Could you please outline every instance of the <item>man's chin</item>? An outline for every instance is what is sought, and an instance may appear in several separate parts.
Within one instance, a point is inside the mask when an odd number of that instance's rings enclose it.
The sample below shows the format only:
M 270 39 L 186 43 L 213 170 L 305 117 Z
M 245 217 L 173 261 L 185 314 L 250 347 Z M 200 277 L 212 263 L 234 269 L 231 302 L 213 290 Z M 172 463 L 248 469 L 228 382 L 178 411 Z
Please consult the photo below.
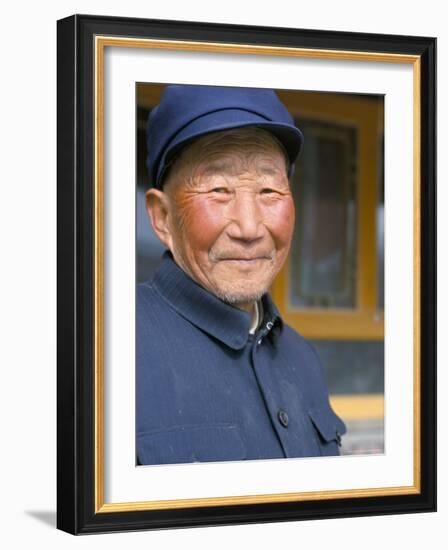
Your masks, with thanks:
M 259 300 L 268 290 L 267 288 L 263 287 L 258 289 L 250 288 L 252 289 L 242 289 L 237 291 L 228 289 L 219 289 L 215 291 L 215 295 L 224 302 L 237 307 L 241 305 L 245 305 L 253 303 Z

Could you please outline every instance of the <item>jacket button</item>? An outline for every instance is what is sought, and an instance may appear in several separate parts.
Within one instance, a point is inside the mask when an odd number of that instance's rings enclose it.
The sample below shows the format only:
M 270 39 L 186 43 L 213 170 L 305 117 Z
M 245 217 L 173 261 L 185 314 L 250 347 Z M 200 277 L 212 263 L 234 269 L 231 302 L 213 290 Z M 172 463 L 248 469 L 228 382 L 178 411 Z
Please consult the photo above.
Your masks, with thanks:
M 278 419 L 282 426 L 286 428 L 288 427 L 289 422 L 289 418 L 287 413 L 283 410 L 279 410 L 278 413 Z

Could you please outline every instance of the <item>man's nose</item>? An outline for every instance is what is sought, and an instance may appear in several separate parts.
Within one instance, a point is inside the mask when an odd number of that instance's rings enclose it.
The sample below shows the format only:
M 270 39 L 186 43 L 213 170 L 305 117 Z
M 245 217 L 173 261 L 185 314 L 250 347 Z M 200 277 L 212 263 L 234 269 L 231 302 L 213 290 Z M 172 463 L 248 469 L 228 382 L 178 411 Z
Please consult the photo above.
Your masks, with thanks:
M 258 203 L 256 193 L 250 192 L 237 192 L 232 201 L 230 209 L 230 218 L 231 222 L 227 229 L 228 235 L 232 238 L 248 241 L 252 241 L 261 238 L 263 234 L 262 213 Z

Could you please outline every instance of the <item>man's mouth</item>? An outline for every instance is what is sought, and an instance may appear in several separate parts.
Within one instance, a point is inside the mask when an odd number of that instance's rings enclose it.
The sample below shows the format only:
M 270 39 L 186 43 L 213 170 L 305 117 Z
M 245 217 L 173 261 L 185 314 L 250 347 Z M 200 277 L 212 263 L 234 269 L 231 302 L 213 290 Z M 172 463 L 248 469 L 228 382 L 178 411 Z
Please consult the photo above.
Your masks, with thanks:
M 232 251 L 217 253 L 212 252 L 210 254 L 210 260 L 216 264 L 228 264 L 242 267 L 247 266 L 253 266 L 260 265 L 261 262 L 272 262 L 275 256 L 275 252 L 273 251 L 264 252 L 260 251 Z

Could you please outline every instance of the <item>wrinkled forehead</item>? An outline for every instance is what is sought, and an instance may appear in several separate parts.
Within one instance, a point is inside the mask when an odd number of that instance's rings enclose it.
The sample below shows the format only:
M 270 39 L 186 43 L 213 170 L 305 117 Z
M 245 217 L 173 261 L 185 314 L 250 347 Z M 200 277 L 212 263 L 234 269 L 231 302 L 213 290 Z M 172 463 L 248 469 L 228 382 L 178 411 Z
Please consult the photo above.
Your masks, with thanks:
M 269 132 L 256 127 L 251 127 L 212 133 L 202 137 L 187 145 L 169 163 L 170 170 L 165 185 L 173 176 L 193 170 L 203 165 L 213 165 L 214 170 L 221 170 L 229 172 L 229 162 L 237 162 L 242 164 L 257 159 L 262 159 L 271 163 L 276 166 L 278 170 L 284 170 L 286 175 L 289 168 L 288 156 L 282 144 Z

